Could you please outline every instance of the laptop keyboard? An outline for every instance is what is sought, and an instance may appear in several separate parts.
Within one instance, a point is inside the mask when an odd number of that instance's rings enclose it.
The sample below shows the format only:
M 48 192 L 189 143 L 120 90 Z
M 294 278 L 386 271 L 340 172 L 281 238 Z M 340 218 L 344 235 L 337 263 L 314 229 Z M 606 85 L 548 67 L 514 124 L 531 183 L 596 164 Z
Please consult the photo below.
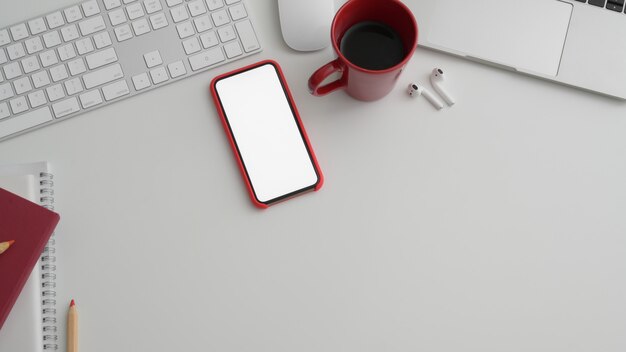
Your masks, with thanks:
M 626 0 L 594 0 L 575 0 L 577 1 L 600 7 L 603 7 L 609 10 L 615 11 L 618 12 L 624 12 L 625 10 L 625 2 Z

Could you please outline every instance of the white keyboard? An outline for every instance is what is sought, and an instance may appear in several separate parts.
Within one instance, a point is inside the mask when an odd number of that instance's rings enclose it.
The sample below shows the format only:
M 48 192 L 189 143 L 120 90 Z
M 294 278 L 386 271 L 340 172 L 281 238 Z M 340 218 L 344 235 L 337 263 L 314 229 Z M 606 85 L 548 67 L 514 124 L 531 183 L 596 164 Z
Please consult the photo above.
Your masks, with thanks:
M 62 120 L 189 76 L 197 73 L 259 52 L 261 48 L 243 0 L 90 0 L 0 30 L 0 141 Z

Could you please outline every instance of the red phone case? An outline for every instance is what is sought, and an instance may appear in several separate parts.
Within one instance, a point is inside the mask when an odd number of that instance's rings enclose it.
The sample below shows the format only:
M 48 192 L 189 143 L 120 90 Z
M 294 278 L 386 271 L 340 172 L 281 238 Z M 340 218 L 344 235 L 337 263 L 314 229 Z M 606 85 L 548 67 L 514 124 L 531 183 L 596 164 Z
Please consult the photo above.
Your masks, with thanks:
M 257 198 L 240 154 L 238 150 L 236 142 L 232 133 L 222 105 L 215 87 L 217 82 L 222 79 L 268 64 L 272 65 L 276 70 L 280 81 L 286 93 L 288 101 L 294 113 L 295 118 L 307 150 L 311 158 L 318 180 L 312 191 L 317 191 L 323 186 L 324 179 L 315 154 L 312 148 L 307 134 L 302 122 L 298 111 L 280 65 L 275 60 L 264 60 L 254 64 L 220 75 L 214 78 L 211 83 L 210 90 L 218 113 L 239 167 L 253 204 L 260 208 L 266 209 L 271 205 L 275 204 L 307 192 L 312 189 L 308 189 L 288 194 L 282 196 L 266 202 L 261 202 Z

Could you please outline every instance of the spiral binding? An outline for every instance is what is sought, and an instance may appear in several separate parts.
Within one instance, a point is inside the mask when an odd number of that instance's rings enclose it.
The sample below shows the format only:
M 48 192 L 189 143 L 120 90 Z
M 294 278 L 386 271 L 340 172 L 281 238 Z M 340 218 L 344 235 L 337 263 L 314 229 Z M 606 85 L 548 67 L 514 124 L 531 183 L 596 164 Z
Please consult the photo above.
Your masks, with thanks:
M 59 349 L 58 342 L 56 311 L 56 262 L 55 235 L 53 232 L 41 256 L 42 281 L 42 298 L 43 332 L 43 349 L 55 351 Z M 52 173 L 40 172 L 40 202 L 42 206 L 54 211 L 54 202 L 53 177 Z

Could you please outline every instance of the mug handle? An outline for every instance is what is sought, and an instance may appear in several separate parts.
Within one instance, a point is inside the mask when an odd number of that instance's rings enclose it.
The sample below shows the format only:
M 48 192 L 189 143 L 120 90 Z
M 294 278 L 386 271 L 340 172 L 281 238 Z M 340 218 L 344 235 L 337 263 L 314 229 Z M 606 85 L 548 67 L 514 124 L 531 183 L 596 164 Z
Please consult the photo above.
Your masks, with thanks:
M 338 59 L 330 62 L 323 66 L 313 73 L 308 82 L 310 93 L 316 96 L 324 96 L 336 90 L 343 88 L 347 85 L 347 79 L 345 71 L 345 65 Z M 343 75 L 338 79 L 325 85 L 320 86 L 323 81 L 335 72 L 339 72 Z

